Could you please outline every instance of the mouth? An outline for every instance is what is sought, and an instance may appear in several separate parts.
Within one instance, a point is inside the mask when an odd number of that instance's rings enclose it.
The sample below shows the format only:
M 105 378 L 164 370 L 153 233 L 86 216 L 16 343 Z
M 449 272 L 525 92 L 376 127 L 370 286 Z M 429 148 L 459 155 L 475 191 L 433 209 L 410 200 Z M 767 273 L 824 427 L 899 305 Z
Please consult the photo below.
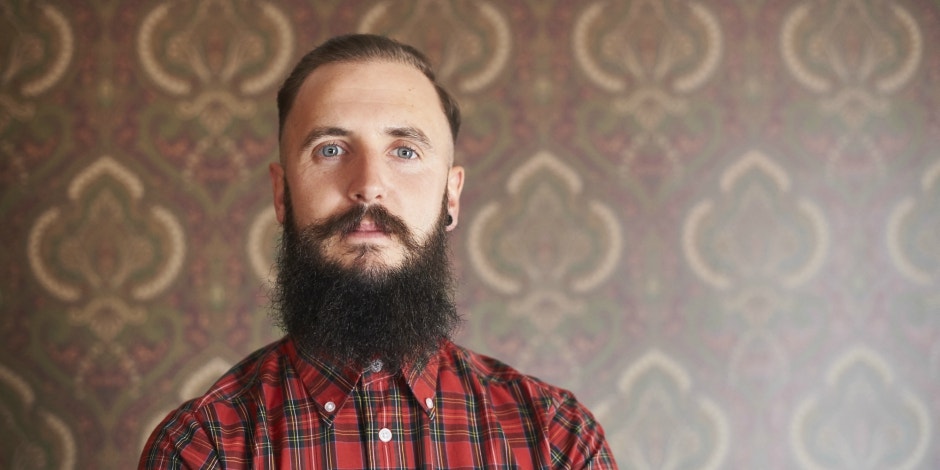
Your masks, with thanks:
M 410 247 L 415 245 L 409 229 L 403 220 L 392 214 L 385 207 L 376 205 L 368 206 L 362 205 L 343 212 L 322 223 L 317 225 L 320 230 L 317 236 L 324 240 L 331 237 L 338 241 L 355 246 L 373 245 L 377 248 L 392 243 L 393 239 Z
M 359 223 L 352 226 L 345 234 L 345 238 L 362 239 L 362 238 L 369 239 L 388 238 L 390 235 L 387 228 L 376 222 L 367 218 L 363 218 Z

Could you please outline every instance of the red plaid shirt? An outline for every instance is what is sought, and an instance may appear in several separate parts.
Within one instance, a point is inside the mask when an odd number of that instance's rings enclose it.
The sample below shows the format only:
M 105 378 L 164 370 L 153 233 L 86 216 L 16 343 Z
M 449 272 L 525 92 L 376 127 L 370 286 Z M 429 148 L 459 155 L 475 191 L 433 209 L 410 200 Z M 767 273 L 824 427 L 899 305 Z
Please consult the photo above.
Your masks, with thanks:
M 572 394 L 525 375 L 493 359 L 472 352 L 447 342 L 423 369 L 390 374 L 377 365 L 365 371 L 338 368 L 309 357 L 300 357 L 292 341 L 284 339 L 257 351 L 220 379 L 204 396 L 187 402 L 167 417 L 152 434 L 141 457 L 140 468 L 275 468 L 344 469 L 384 468 L 391 469 L 440 468 L 616 468 L 600 426 Z

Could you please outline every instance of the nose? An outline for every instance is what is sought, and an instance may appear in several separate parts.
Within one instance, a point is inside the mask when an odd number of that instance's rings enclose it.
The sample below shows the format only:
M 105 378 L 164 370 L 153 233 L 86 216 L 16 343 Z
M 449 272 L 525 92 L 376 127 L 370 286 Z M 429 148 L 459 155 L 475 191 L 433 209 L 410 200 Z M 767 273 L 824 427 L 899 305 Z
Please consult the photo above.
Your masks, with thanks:
M 381 201 L 385 196 L 387 188 L 384 172 L 384 162 L 377 155 L 365 154 L 349 160 L 349 178 L 348 197 L 357 203 L 368 204 Z

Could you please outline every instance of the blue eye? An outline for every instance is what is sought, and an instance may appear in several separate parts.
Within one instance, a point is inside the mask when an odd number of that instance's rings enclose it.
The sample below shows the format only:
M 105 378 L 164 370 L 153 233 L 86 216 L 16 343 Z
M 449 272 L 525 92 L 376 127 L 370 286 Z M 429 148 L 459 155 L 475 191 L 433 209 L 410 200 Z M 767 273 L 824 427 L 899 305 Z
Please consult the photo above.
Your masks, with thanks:
M 344 150 L 338 145 L 334 144 L 325 145 L 318 150 L 318 155 L 325 157 L 336 157 L 343 154 Z
M 399 147 L 395 149 L 395 155 L 400 158 L 405 159 L 413 159 L 417 157 L 417 153 L 413 149 L 406 147 Z

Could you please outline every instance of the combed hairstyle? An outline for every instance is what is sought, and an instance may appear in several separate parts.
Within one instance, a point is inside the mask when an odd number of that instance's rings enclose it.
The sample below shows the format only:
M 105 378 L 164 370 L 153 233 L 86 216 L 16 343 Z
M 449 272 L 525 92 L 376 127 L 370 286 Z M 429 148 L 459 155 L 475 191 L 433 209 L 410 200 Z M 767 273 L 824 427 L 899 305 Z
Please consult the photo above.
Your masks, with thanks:
M 303 56 L 285 80 L 277 95 L 278 115 L 279 121 L 278 136 L 281 137 L 286 119 L 294 103 L 297 94 L 305 79 L 318 67 L 332 63 L 364 62 L 374 60 L 384 60 L 413 66 L 424 74 L 433 84 L 441 102 L 442 108 L 448 121 L 453 140 L 456 141 L 461 121 L 459 108 L 456 101 L 437 81 L 429 61 L 426 56 L 413 47 L 383 36 L 368 34 L 351 34 L 333 37 Z

